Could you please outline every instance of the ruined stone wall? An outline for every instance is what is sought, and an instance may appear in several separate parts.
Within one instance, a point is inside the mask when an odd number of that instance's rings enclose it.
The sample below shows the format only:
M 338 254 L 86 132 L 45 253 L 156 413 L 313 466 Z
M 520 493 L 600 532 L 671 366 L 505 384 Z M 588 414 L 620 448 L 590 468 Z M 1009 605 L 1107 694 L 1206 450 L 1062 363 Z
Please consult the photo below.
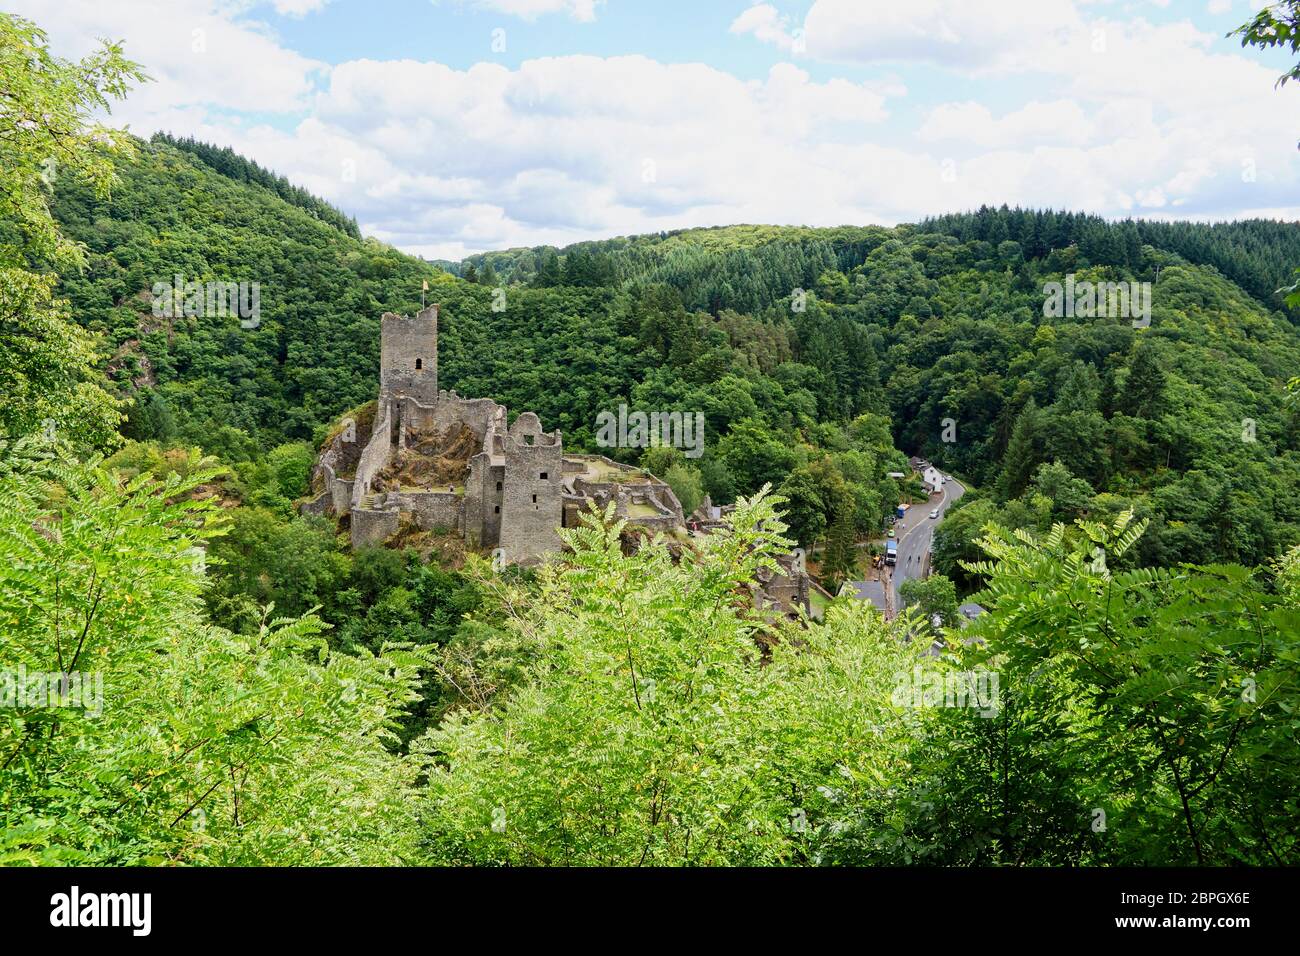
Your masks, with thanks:
M 811 609 L 810 595 L 811 587 L 811 577 L 804 571 L 795 569 L 792 556 L 778 556 L 777 561 L 780 571 L 760 571 L 755 582 L 755 593 L 760 602 L 758 606 L 776 608 L 788 613 L 800 608 L 807 612 Z
M 581 527 L 581 522 L 580 516 L 589 509 L 590 501 L 587 497 L 580 495 L 571 495 L 566 493 L 562 495 L 562 508 L 563 528 Z
M 396 509 L 367 509 L 353 508 L 351 512 L 351 543 L 353 548 L 380 545 L 397 532 L 400 525 L 400 512 Z
M 336 437 L 325 449 L 317 460 L 310 477 L 310 488 L 316 492 L 332 493 L 332 483 L 337 479 L 337 472 L 338 450 Z
M 570 485 L 575 493 L 595 498 L 602 505 L 621 492 L 637 500 L 646 500 L 660 512 L 670 514 L 678 525 L 684 525 L 685 517 L 680 502 L 668 484 L 660 479 L 626 463 L 617 462 L 603 455 L 586 454 L 574 459 L 566 459 L 564 463 L 566 477 L 570 478 Z M 620 473 L 620 480 L 593 481 L 582 476 L 587 470 L 586 461 L 599 461 L 608 468 L 615 469 Z M 648 518 L 634 520 L 655 520 Z
M 305 505 L 301 510 L 305 513 L 322 514 L 331 513 L 340 514 L 345 513 L 350 504 L 350 483 L 347 497 L 340 502 L 340 482 L 331 466 L 324 463 L 324 457 L 312 473 L 311 488 L 319 494 L 310 504 L 310 512 Z
M 346 514 L 351 506 L 352 479 L 341 479 L 340 475 L 354 473 L 364 447 L 357 439 L 356 422 L 351 422 L 349 426 L 342 429 L 326 444 L 313 469 L 310 484 L 313 500 L 302 508 L 304 513 L 319 514 Z
M 648 481 L 631 484 L 625 484 L 621 486 L 632 501 L 648 503 L 662 514 L 673 519 L 678 524 L 684 524 L 684 518 L 680 504 L 669 485 Z
M 326 490 L 300 505 L 300 513 L 308 515 L 319 516 L 330 513 L 334 507 L 330 491 Z
M 331 487 L 334 514 L 342 515 L 347 514 L 351 506 L 352 494 L 355 482 L 353 480 L 334 478 Z
M 576 495 L 590 499 L 603 509 L 610 500 L 619 500 L 618 517 L 626 517 L 629 522 L 649 527 L 668 529 L 681 526 L 685 523 L 681 505 L 669 486 L 653 480 L 648 480 L 634 483 L 618 482 L 592 482 L 582 478 L 573 478 L 571 484 Z M 656 510 L 655 516 L 637 516 L 628 513 L 628 504 L 646 503 Z
M 370 492 L 373 480 L 387 465 L 391 455 L 392 443 L 392 403 L 383 402 L 376 419 L 373 433 L 359 460 L 352 490 L 351 505 L 353 509 L 357 508 Z
M 400 511 L 414 514 L 419 529 L 428 531 L 438 529 L 459 532 L 463 527 L 464 498 L 456 493 L 424 491 L 387 492 L 384 499 L 385 507 L 395 507 Z
M 684 525 L 685 521 L 684 513 L 679 500 L 670 486 L 665 483 L 657 487 L 655 494 L 656 503 L 670 513 L 677 525 Z
M 384 396 L 400 397 L 409 395 L 426 404 L 434 404 L 438 395 L 438 363 L 437 348 L 439 307 L 435 304 L 428 307 L 412 318 L 385 312 L 381 319 L 381 367 L 380 371 L 381 401 Z
M 662 515 L 655 517 L 630 517 L 627 525 L 643 528 L 653 532 L 661 532 L 668 534 L 680 526 L 679 521 L 671 515 Z
M 401 420 L 404 428 L 444 432 L 450 427 L 463 424 L 481 440 L 486 436 L 495 421 L 505 419 L 505 407 L 490 399 L 463 399 L 453 391 L 440 391 L 431 405 L 410 397 L 400 400 Z
M 464 525 L 466 542 L 472 547 L 485 548 L 496 548 L 500 541 L 501 513 L 504 495 L 504 466 L 491 464 L 491 456 L 484 451 L 470 460 L 470 473 L 466 483 L 466 492 Z
M 529 411 L 521 414 L 504 438 L 504 471 L 500 542 L 506 560 L 513 563 L 527 562 L 561 548 L 562 544 L 556 532 L 563 522 L 563 449 L 560 432 L 543 433 L 537 416 Z
M 354 480 L 338 478 L 333 468 L 322 463 L 318 468 L 312 484 L 314 488 L 321 488 L 320 493 L 310 504 L 302 509 L 305 513 L 342 515 L 347 513 L 351 506 Z

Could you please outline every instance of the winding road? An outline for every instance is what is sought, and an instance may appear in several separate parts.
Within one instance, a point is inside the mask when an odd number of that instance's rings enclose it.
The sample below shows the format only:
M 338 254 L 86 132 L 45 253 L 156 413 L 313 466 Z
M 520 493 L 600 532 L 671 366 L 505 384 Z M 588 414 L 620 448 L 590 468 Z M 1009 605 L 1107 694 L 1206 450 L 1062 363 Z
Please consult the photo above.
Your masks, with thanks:
M 912 505 L 906 512 L 906 516 L 895 525 L 898 543 L 898 558 L 892 574 L 895 607 L 901 608 L 903 603 L 898 591 L 903 581 L 924 577 L 928 572 L 928 554 L 935 529 L 945 516 L 948 506 L 962 496 L 966 489 L 957 480 L 950 480 L 943 485 L 941 495 Z M 929 511 L 939 509 L 939 518 L 929 519 Z

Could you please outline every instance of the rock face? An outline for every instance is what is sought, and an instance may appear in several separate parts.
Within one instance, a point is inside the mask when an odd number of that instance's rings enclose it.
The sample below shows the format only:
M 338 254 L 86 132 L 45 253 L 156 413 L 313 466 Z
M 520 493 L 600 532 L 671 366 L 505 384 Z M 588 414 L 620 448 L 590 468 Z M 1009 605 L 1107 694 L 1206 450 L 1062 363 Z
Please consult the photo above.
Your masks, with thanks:
M 590 504 L 616 503 L 618 517 L 648 529 L 672 531 L 684 526 L 681 506 L 668 484 L 640 470 L 597 455 L 564 456 L 561 432 L 546 433 L 534 412 L 523 412 L 507 427 L 507 408 L 490 399 L 468 399 L 438 387 L 438 305 L 432 305 L 411 318 L 389 313 L 382 315 L 380 389 L 368 435 L 363 435 L 366 423 L 349 422 L 323 449 L 313 477 L 315 496 L 302 510 L 318 514 L 348 515 L 353 547 L 380 544 L 397 532 L 406 514 L 423 530 L 456 531 L 475 549 L 498 549 L 505 562 L 530 563 L 562 546 L 556 529 L 577 524 L 580 511 Z

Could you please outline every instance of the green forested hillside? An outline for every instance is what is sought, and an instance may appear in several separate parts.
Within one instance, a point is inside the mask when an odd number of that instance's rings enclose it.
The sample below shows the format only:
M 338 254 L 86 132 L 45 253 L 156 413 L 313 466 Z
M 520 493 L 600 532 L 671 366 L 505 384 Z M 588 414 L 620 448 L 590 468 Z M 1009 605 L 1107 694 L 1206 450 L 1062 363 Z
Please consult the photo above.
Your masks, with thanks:
M 372 397 L 379 312 L 417 303 L 421 277 L 434 271 L 377 243 L 357 241 L 260 185 L 230 180 L 188 153 L 162 143 L 137 143 L 137 157 L 119 165 L 120 180 L 107 198 L 96 199 L 78 182 L 59 188 L 53 210 L 65 229 L 88 247 L 87 269 L 64 277 L 62 289 L 85 327 L 103 334 L 113 355 L 114 377 L 142 399 L 128 433 L 151 437 L 183 437 L 193 441 L 231 426 L 258 442 L 310 437 L 312 429 L 343 409 Z M 233 318 L 155 318 L 149 292 L 157 282 L 170 286 L 178 273 L 186 281 L 228 280 L 260 283 L 261 325 L 246 331 Z
M 1144 244 L 1176 254 L 1193 263 L 1211 265 L 1262 302 L 1278 308 L 1283 304 L 1276 291 L 1290 282 L 1294 263 L 1300 255 L 1300 235 L 1293 224 L 1267 220 L 1244 220 L 1211 224 L 1187 222 L 1127 221 L 1115 226 L 1096 216 L 1057 212 L 985 207 L 976 213 L 941 216 L 923 221 L 920 230 L 953 236 L 964 242 L 983 241 L 996 250 L 1004 241 L 1018 244 L 1024 256 L 1037 259 L 1075 244 L 1090 264 L 1142 268 Z
M 301 187 L 293 185 L 286 177 L 277 175 L 240 155 L 229 147 L 219 147 L 187 137 L 174 137 L 160 131 L 151 137 L 152 142 L 166 144 L 196 156 L 205 164 L 223 175 L 236 181 L 256 184 L 273 192 L 281 198 L 339 229 L 354 239 L 361 239 L 361 234 L 354 218 L 349 217 Z
M 1300 334 L 1272 293 L 1300 253 L 1300 226 L 1259 222 L 1207 225 L 1106 221 L 1076 214 L 987 209 L 910 226 L 821 229 L 736 226 L 470 257 L 458 278 L 373 241 L 358 241 L 308 208 L 286 201 L 270 175 L 220 174 L 212 164 L 243 170 L 233 155 L 157 138 L 120 165 L 121 181 L 106 200 L 75 184 L 60 189 L 54 211 L 65 228 L 91 251 L 87 269 L 62 281 L 79 323 L 107 336 L 114 378 L 134 401 L 124 433 L 137 439 L 182 440 L 239 462 L 284 442 L 312 442 L 337 415 L 374 397 L 380 313 L 416 309 L 422 280 L 442 306 L 441 379 L 463 394 L 493 396 L 517 412 L 531 407 L 574 448 L 591 448 L 596 414 L 626 401 L 637 408 L 702 410 L 709 426 L 704 458 L 675 464 L 674 483 L 692 501 L 703 491 L 724 502 L 771 482 L 790 495 L 795 534 L 810 545 L 840 520 L 872 532 L 901 492 L 883 477 L 903 452 L 925 454 L 984 489 L 966 505 L 1014 525 L 1046 530 L 1052 521 L 1133 509 L 1153 519 L 1137 560 L 1158 566 L 1205 559 L 1260 563 L 1300 539 L 1296 407 L 1286 403 L 1283 384 L 1300 366 Z M 152 316 L 148 290 L 174 276 L 260 283 L 262 321 L 253 331 L 228 318 Z M 1045 318 L 1043 288 L 1069 274 L 1083 280 L 1153 282 L 1151 326 L 1135 330 L 1127 318 Z M 944 538 L 940 566 L 960 577 L 957 555 L 971 557 L 975 522 L 963 539 Z

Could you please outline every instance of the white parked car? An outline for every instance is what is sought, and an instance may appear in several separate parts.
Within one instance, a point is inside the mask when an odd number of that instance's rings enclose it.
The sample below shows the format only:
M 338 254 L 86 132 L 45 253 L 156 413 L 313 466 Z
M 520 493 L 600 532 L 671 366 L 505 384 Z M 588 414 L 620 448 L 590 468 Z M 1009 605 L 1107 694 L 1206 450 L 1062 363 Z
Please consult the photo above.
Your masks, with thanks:
M 929 514 L 929 519 L 937 519 L 939 516 L 939 509 L 934 509 Z

